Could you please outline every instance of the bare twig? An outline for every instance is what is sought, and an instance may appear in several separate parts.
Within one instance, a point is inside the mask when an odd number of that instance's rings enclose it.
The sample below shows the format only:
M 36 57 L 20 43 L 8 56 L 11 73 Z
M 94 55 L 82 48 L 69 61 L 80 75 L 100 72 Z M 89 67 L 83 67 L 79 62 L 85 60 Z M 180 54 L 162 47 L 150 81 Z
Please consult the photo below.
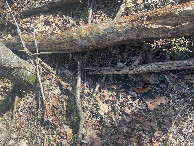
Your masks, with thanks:
M 36 53 L 39 53 L 37 44 L 35 34 L 35 29 L 33 35 L 34 36 L 34 40 L 36 48 Z
M 37 76 L 40 86 L 42 99 L 43 105 L 43 111 L 45 109 L 46 105 L 46 103 L 44 93 L 43 85 L 42 84 L 40 75 L 38 66 L 39 62 L 39 58 L 37 57 L 36 57 L 36 66 Z M 35 36 L 35 30 L 34 32 L 34 38 L 36 49 L 37 54 L 38 52 L 38 48 Z
M 92 20 L 91 19 L 92 15 L 92 11 L 93 5 L 95 1 L 96 0 L 92 0 L 91 4 L 90 5 L 89 0 L 88 1 L 89 8 L 88 13 L 89 13 L 88 20 L 88 24 L 90 24 Z
M 190 105 L 186 103 L 186 104 L 182 106 L 179 112 L 173 122 L 171 127 L 174 128 L 176 128 L 174 126 L 177 120 L 181 113 L 186 107 L 186 106 Z
M 34 65 L 34 64 L 31 58 L 32 54 L 26 47 L 22 38 L 20 29 L 16 20 L 13 13 L 12 12 L 11 8 L 6 0 L 6 3 L 10 12 L 12 16 L 14 21 L 17 28 L 17 30 L 20 40 L 22 44 L 22 46 L 24 50 L 28 56 L 32 64 Z
M 106 77 L 106 75 L 104 75 L 102 79 L 99 83 L 97 83 L 96 87 L 92 95 L 92 97 L 96 96 L 96 94 L 99 88 L 101 83 L 104 82 L 104 81 Z
M 7 1 L 6 2 L 6 3 L 10 12 L 15 23 L 17 28 L 18 34 L 20 38 L 23 48 L 26 48 L 21 36 L 21 32 L 17 22 L 15 18 L 9 5 Z
M 93 74 L 127 74 L 138 74 L 152 72 L 160 72 L 170 70 L 176 70 L 189 69 L 193 69 L 194 67 L 194 58 L 193 58 L 189 60 L 179 61 L 173 61 L 163 62 L 151 63 L 144 65 L 133 67 L 129 66 L 131 67 L 120 68 L 116 67 L 96 68 L 86 68 L 84 69 L 91 70 L 92 75 Z
M 32 54 L 32 56 L 46 55 L 52 54 L 63 53 L 68 53 L 64 51 L 52 51 L 50 52 L 41 52 Z

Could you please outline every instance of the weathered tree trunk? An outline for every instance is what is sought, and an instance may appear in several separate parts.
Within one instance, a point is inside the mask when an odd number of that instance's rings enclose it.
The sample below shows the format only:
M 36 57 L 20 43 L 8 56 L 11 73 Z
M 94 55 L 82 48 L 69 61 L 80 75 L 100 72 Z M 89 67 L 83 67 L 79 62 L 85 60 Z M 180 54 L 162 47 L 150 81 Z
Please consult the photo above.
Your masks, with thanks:
M 165 38 L 177 37 L 185 35 L 194 35 L 194 2 L 190 2 L 182 5 L 167 7 L 157 10 L 133 15 L 119 19 L 117 22 L 113 21 L 106 22 L 95 24 L 87 25 L 72 29 L 62 33 L 53 35 L 43 36 L 37 36 L 37 41 L 40 52 L 53 52 L 62 51 L 67 53 L 70 52 L 74 52 L 87 51 L 93 49 L 103 48 L 117 44 L 134 42 Z M 13 50 L 22 49 L 20 44 L 20 40 L 17 36 L 16 38 L 11 38 L 7 40 L 2 41 L 7 47 Z M 34 40 L 33 36 L 23 35 L 23 39 L 27 48 L 34 53 L 35 49 Z
M 6 77 L 7 78 L 13 81 L 14 83 L 19 85 L 20 87 L 25 89 L 30 86 L 30 87 L 35 85 L 36 79 L 36 71 L 34 66 L 30 63 L 24 60 L 23 60 L 16 55 L 9 49 L 4 45 L 5 44 L 0 43 L 0 76 Z

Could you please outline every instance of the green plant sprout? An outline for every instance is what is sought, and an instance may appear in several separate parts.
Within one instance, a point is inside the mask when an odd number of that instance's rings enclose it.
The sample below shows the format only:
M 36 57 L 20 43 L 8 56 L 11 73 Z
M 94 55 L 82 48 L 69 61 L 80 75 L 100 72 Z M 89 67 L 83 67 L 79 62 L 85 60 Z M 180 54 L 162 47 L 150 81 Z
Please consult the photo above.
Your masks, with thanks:
M 183 37 L 177 39 L 173 38 L 171 41 L 172 48 L 176 51 L 186 51 L 188 46 L 189 41 L 186 39 L 185 39 L 184 35 Z
M 53 142 L 55 138 L 53 136 L 49 141 L 49 143 L 52 143 Z
M 108 94 L 111 95 L 112 95 L 113 92 L 110 90 Z

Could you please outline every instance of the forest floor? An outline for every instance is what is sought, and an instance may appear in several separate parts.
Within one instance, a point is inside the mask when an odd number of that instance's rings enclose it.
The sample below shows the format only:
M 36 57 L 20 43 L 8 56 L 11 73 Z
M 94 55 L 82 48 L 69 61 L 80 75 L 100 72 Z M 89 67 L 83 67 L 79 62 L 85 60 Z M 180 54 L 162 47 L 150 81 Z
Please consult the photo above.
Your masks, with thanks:
M 85 68 L 108 67 L 122 68 L 128 66 L 144 65 L 148 63 L 159 62 L 182 60 L 193 58 L 194 52 L 193 37 L 184 36 L 180 38 L 163 39 L 150 42 L 144 42 L 124 44 L 107 48 L 74 54 L 61 54 L 41 55 L 40 58 L 53 69 L 52 73 L 46 66 L 39 66 L 46 99 L 46 107 L 45 111 L 41 110 L 39 101 L 40 91 L 17 91 L 18 95 L 15 95 L 16 91 L 14 84 L 7 79 L 1 77 L 0 88 L 0 144 L 9 145 L 18 145 L 22 146 L 29 145 L 105 145 L 147 146 L 172 145 L 185 145 L 190 146 L 194 145 L 194 71 L 190 70 L 168 71 L 156 73 L 134 74 L 135 75 L 123 74 L 118 75 L 110 74 L 93 74 Z M 10 4 L 23 33 L 32 33 L 32 28 L 36 29 L 36 32 L 45 35 L 55 33 L 59 33 L 86 23 L 88 19 L 88 3 L 76 4 L 69 9 L 63 6 L 52 12 L 46 12 L 36 15 L 24 16 L 20 13 L 21 9 L 28 7 L 36 7 L 36 3 L 31 0 L 19 1 L 15 0 Z M 115 1 L 106 1 L 100 0 L 93 3 L 92 23 L 98 23 L 102 21 L 107 21 L 114 18 L 121 5 L 121 2 Z M 74 56 L 79 56 L 82 61 L 82 68 L 81 99 L 85 120 L 83 126 L 83 137 L 81 141 L 76 139 L 80 120 L 75 100 L 78 66 Z M 1 14 L 0 25 L 1 38 L 5 39 L 11 35 L 17 35 L 16 27 L 5 5 L 2 5 Z M 126 8 L 122 15 L 127 15 L 160 7 L 168 4 L 163 3 L 157 4 L 146 4 L 138 1 Z M 63 86 L 60 81 L 67 83 Z M 50 2 L 45 0 L 42 3 Z

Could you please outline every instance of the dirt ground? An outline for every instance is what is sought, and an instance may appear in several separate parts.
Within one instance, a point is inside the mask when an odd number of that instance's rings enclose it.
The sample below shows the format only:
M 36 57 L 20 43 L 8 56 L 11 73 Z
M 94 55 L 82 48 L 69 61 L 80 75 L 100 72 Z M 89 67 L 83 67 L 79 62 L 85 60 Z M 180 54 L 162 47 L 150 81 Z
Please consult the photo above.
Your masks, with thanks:
M 180 38 L 163 39 L 147 42 L 124 44 L 107 48 L 74 54 L 61 54 L 41 55 L 40 58 L 51 67 L 53 71 L 47 66 L 39 66 L 46 99 L 46 107 L 45 111 L 42 110 L 40 100 L 41 94 L 39 88 L 35 91 L 22 91 L 7 79 L 1 77 L 0 88 L 0 145 L 17 145 L 21 146 L 30 145 L 93 145 L 97 146 L 102 145 L 146 146 L 173 145 L 181 145 L 190 146 L 194 145 L 194 70 L 169 71 L 156 73 L 138 74 L 133 75 L 125 74 L 118 75 L 110 74 L 92 74 L 87 68 L 94 67 L 119 67 L 142 65 L 149 63 L 182 60 L 193 58 L 194 54 L 193 36 L 184 36 Z M 51 12 L 44 12 L 27 16 L 22 15 L 22 11 L 29 7 L 33 8 L 47 3 L 53 0 L 45 0 L 41 2 L 36 0 L 11 0 L 9 3 L 21 28 L 22 33 L 32 34 L 34 30 L 43 35 L 58 33 L 87 23 L 88 17 L 88 2 L 74 5 L 69 9 L 64 5 Z M 122 3 L 114 0 L 98 0 L 93 3 L 92 23 L 97 23 L 114 19 Z M 75 95 L 78 66 L 74 56 L 79 56 L 82 61 L 82 78 L 81 91 L 82 107 L 85 119 L 83 126 L 83 137 L 81 141 L 77 139 L 80 118 L 78 112 L 75 101 Z M 3 0 L 2 2 L 0 14 L 0 39 L 6 39 L 7 37 L 17 35 L 16 27 Z M 149 3 L 136 1 L 126 8 L 122 15 L 136 14 L 141 11 L 147 11 L 168 5 L 174 5 L 181 1 L 166 3 L 162 1 L 159 3 Z M 13 52 L 24 57 L 20 52 Z M 65 85 L 60 82 L 63 81 Z

